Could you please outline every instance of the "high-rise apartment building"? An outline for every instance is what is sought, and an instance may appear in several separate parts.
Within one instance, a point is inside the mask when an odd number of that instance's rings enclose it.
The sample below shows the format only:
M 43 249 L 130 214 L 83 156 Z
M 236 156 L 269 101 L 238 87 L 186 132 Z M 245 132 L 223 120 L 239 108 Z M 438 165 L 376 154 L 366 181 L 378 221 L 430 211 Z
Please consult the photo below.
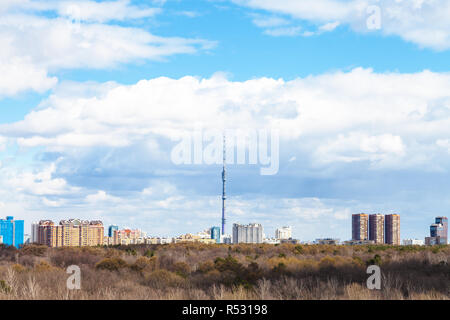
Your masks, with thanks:
M 111 225 L 110 227 L 109 225 L 108 232 L 108 237 L 112 237 L 111 238 L 114 236 L 114 232 L 115 230 L 119 230 L 119 227 L 116 225 Z
M 395 245 L 399 245 L 401 244 L 400 235 L 400 215 L 396 214 L 385 215 L 385 243 L 388 244 Z
M 39 227 L 39 223 L 33 222 L 31 225 L 31 243 L 38 243 L 38 237 Z
M 448 218 L 446 217 L 438 217 L 435 219 L 435 223 L 439 225 L 439 226 L 436 231 L 436 236 L 440 237 L 441 241 L 439 242 L 442 244 L 447 244 L 448 242 Z
M 220 231 L 220 227 L 213 227 L 210 229 L 210 233 L 211 239 L 217 240 L 216 241 L 216 243 L 220 243 L 221 236 Z
M 232 239 L 234 244 L 241 243 L 263 243 L 263 228 L 261 224 L 252 223 L 248 225 L 234 224 L 233 227 L 233 235 Z
M 369 216 L 366 214 L 353 214 L 352 217 L 352 240 L 368 240 L 368 230 Z
M 371 214 L 369 217 L 369 240 L 371 240 L 378 244 L 383 244 L 385 241 L 384 229 L 385 227 L 385 219 L 384 215 L 380 214 Z
M 6 219 L 0 219 L 0 235 L 4 239 L 2 240 L 3 244 L 10 246 L 14 246 L 18 248 L 23 245 L 24 241 L 24 220 L 14 220 L 14 217 L 10 216 L 7 216 Z
M 430 226 L 430 237 L 425 238 L 425 242 L 427 245 L 442 244 L 448 244 L 448 218 L 446 217 L 438 217 L 435 219 L 435 223 Z
M 284 240 L 292 239 L 292 227 L 288 226 L 290 227 L 284 227 L 276 229 L 275 234 L 275 239 Z
M 103 223 L 100 221 L 85 221 L 77 219 L 72 219 L 70 220 L 62 220 L 59 225 L 55 225 L 53 221 L 49 220 L 43 220 L 37 224 L 32 224 L 32 236 L 35 243 L 46 245 L 50 247 L 73 247 L 92 246 L 103 245 L 104 229 Z

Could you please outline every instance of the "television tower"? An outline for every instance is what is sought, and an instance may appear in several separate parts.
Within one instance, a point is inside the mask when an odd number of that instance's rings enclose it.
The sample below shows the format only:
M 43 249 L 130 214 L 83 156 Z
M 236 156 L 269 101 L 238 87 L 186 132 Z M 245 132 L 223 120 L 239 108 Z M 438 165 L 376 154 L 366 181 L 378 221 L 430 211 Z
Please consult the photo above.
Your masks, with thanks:
M 223 236 L 225 233 L 225 225 L 226 221 L 225 216 L 225 211 L 226 191 L 226 138 L 224 133 L 223 138 L 223 163 L 222 180 L 223 184 L 222 203 L 222 229 L 221 231 Z

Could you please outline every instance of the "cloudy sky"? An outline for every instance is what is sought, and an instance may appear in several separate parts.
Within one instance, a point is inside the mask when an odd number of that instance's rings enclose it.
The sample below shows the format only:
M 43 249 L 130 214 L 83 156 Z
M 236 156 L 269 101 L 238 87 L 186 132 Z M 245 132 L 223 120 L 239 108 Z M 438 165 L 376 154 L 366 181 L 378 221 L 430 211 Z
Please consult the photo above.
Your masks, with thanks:
M 304 240 L 326 237 L 351 238 L 351 213 L 400 213 L 402 220 L 402 238 L 424 238 L 435 216 L 450 214 L 450 3 L 446 0 L 168 0 L 151 1 L 113 0 L 108 1 L 0 0 L 0 213 L 25 220 L 27 233 L 32 221 L 48 218 L 58 221 L 69 218 L 102 219 L 104 223 L 143 229 L 151 235 L 169 236 L 199 231 L 221 223 L 221 165 L 175 165 L 170 154 L 181 138 L 199 130 L 220 129 L 278 130 L 280 139 L 279 170 L 275 176 L 261 176 L 258 165 L 228 165 L 228 233 L 233 222 L 261 222 L 270 237 L 278 226 L 293 225 L 295 237 Z

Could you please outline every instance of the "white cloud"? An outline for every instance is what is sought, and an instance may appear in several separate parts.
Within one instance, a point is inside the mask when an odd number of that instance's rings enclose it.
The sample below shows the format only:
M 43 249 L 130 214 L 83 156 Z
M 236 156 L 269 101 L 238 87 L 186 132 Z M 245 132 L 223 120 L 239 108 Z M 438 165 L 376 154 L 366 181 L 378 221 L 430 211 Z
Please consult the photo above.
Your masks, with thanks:
M 429 0 L 407 1 L 381 0 L 352 0 L 348 1 L 338 0 L 304 0 L 300 1 L 282 0 L 231 0 L 237 4 L 255 9 L 264 10 L 278 15 L 283 14 L 301 21 L 306 21 L 323 26 L 316 31 L 308 31 L 309 34 L 314 34 L 324 28 L 328 31 L 333 29 L 333 23 L 337 23 L 349 25 L 356 31 L 366 33 L 372 31 L 367 28 L 367 20 L 374 14 L 374 10 L 368 10 L 373 6 L 378 6 L 380 14 L 381 32 L 386 35 L 394 35 L 423 47 L 431 48 L 437 50 L 445 50 L 450 49 L 450 2 L 446 0 Z
M 36 110 L 27 115 L 23 121 L 0 126 L 0 134 L 13 139 L 22 147 L 46 147 L 52 151 L 68 152 L 74 148 L 92 148 L 98 146 L 117 148 L 138 146 L 142 148 L 142 142 L 153 141 L 149 146 L 155 156 L 163 157 L 171 152 L 157 142 L 159 138 L 176 139 L 186 132 L 197 128 L 214 129 L 227 127 L 240 128 L 280 128 L 282 140 L 299 146 L 297 152 L 304 152 L 317 163 L 368 161 L 386 166 L 410 165 L 419 166 L 437 155 L 429 147 L 438 152 L 437 140 L 446 139 L 450 133 L 450 74 L 425 71 L 416 74 L 376 73 L 369 69 L 356 68 L 350 72 L 337 72 L 287 81 L 264 78 L 240 82 L 232 82 L 218 75 L 208 79 L 186 77 L 179 79 L 159 78 L 141 81 L 134 85 L 98 85 L 99 89 L 81 97 L 71 94 L 54 94 Z M 297 153 L 288 156 L 302 157 Z M 445 159 L 436 159 L 443 163 Z
M 4 12 L 0 21 L 0 42 L 2 46 L 0 53 L 0 70 L 3 76 L 0 82 L 0 98 L 17 94 L 27 90 L 42 92 L 52 88 L 58 79 L 50 74 L 62 69 L 76 69 L 80 68 L 99 69 L 112 68 L 122 64 L 150 60 L 160 61 L 177 54 L 191 54 L 214 47 L 214 42 L 198 39 L 191 39 L 176 37 L 160 37 L 138 27 L 106 23 L 111 20 L 125 20 L 151 16 L 156 13 L 155 9 L 148 9 L 131 6 L 128 1 L 115 1 L 101 2 L 85 1 L 74 3 L 70 1 L 59 2 L 55 1 L 41 2 L 24 1 L 16 4 L 4 4 L 2 8 Z M 41 10 L 55 11 L 56 17 L 50 18 L 40 14 Z M 68 12 L 78 5 L 78 16 L 71 16 Z
M 326 218 L 332 218 L 342 220 L 348 219 L 349 216 L 348 209 L 343 209 L 337 210 L 331 206 L 326 204 L 323 200 L 316 198 L 304 198 L 300 199 L 281 199 L 281 206 L 282 210 L 286 212 L 291 218 L 300 218 L 308 221 Z
M 50 166 L 36 173 L 28 171 L 21 172 L 15 171 L 7 171 L 7 177 L 8 185 L 13 188 L 17 192 L 40 196 L 46 196 L 63 195 L 78 192 L 79 189 L 68 185 L 64 178 L 54 178 L 53 175 L 56 169 L 56 164 L 51 164 Z M 5 167 L 3 171 L 8 170 Z
M 42 204 L 47 207 L 54 208 L 58 208 L 62 206 L 67 202 L 62 199 L 56 200 L 51 200 L 46 197 L 42 197 Z
M 2 59 L 8 61 L 22 57 L 28 57 L 31 63 L 52 70 L 64 68 L 88 68 L 99 69 L 116 66 L 121 63 L 127 63 L 141 59 L 160 60 L 171 55 L 183 53 L 193 53 L 200 49 L 208 49 L 214 44 L 203 40 L 176 38 L 166 38 L 155 36 L 141 29 L 114 25 L 98 24 L 75 24 L 65 19 L 51 19 L 29 16 L 7 15 L 0 22 L 0 40 L 7 44 L 7 54 L 3 54 Z
M 340 24 L 340 22 L 329 22 L 331 23 L 327 23 L 319 27 L 319 31 L 325 32 L 329 32 L 332 31 L 337 28 Z
M 4 137 L 0 136 L 0 151 L 4 151 L 6 147 L 7 141 L 8 140 Z M 1 166 L 1 161 L 0 163 L 0 168 Z
M 278 28 L 266 29 L 264 32 L 265 34 L 277 37 L 280 36 L 295 36 L 299 35 L 301 31 L 301 27 L 286 27 L 284 28 Z
M 52 88 L 57 82 L 57 78 L 49 76 L 46 69 L 33 64 L 26 59 L 13 57 L 7 61 L 0 58 L 0 74 L 2 75 L 0 78 L 0 98 L 4 96 L 13 96 L 20 92 L 27 90 L 33 90 L 42 93 Z
M 343 19 L 351 15 L 357 7 L 356 1 L 347 1 L 345 2 L 337 0 L 305 0 L 301 1 L 281 0 L 231 0 L 235 3 L 257 9 L 262 9 L 284 14 L 288 14 L 296 18 L 311 20 L 317 20 L 321 21 Z
M 82 0 L 2 0 L 0 7 L 0 12 L 12 11 L 13 12 L 19 12 L 24 11 L 38 13 L 47 11 L 52 11 L 56 13 L 60 16 L 79 21 L 101 22 L 105 22 L 113 20 L 124 21 L 124 20 L 145 18 L 152 17 L 162 11 L 161 8 L 156 7 L 140 6 L 133 5 L 130 0 L 112 0 L 104 1 Z M 155 5 L 161 6 L 164 3 L 155 3 Z
M 90 203 L 95 203 L 93 204 L 104 202 L 115 203 L 120 202 L 121 199 L 117 197 L 112 196 L 106 193 L 105 191 L 101 190 L 94 194 L 90 194 L 86 197 L 86 201 Z
M 161 12 L 161 8 L 141 8 L 130 4 L 130 0 L 124 0 L 101 2 L 82 0 L 84 1 L 58 1 L 55 5 L 59 14 L 64 17 L 67 17 L 74 20 L 86 21 L 103 22 L 114 20 L 123 21 L 127 19 L 135 19 L 151 17 Z
M 440 139 L 436 141 L 436 145 L 444 149 L 449 153 L 450 153 L 450 140 L 448 139 Z
M 256 15 L 254 19 L 253 18 L 253 23 L 259 27 L 267 28 L 268 27 L 277 27 L 290 24 L 290 21 L 287 20 L 279 17 L 268 17 L 264 16 Z
M 321 145 L 316 152 L 316 158 L 321 162 L 327 163 L 340 162 L 352 162 L 368 160 L 372 162 L 384 162 L 389 161 L 391 157 L 397 157 L 401 160 L 402 156 L 405 155 L 405 147 L 401 138 L 401 137 L 390 134 L 386 134 L 370 136 L 366 133 L 353 132 L 346 136 L 341 134 L 336 139 L 332 139 L 326 144 Z
M 180 11 L 176 13 L 179 14 L 177 15 L 184 16 L 190 18 L 195 18 L 201 16 L 201 13 L 194 11 Z

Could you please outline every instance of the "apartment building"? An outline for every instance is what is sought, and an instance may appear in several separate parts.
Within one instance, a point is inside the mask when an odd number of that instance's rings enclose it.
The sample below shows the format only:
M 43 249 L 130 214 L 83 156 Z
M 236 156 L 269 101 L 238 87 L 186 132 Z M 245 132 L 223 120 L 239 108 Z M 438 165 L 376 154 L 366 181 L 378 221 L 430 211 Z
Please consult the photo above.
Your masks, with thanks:
M 232 239 L 234 244 L 241 243 L 263 243 L 263 228 L 261 224 L 252 223 L 248 225 L 233 224 L 233 235 Z
M 371 240 L 375 242 L 373 243 L 379 244 L 383 244 L 385 241 L 385 236 L 384 232 L 385 226 L 385 219 L 384 215 L 380 214 L 371 214 L 369 217 L 369 240 Z
M 103 245 L 104 237 L 104 227 L 102 221 L 89 221 L 77 219 L 72 219 L 68 220 L 61 220 L 58 226 L 52 220 L 43 220 L 38 223 L 32 223 L 32 241 L 35 243 L 45 245 L 51 247 L 78 247 Z
M 368 240 L 368 230 L 369 216 L 366 214 L 360 213 L 362 214 L 353 214 L 352 217 L 352 240 L 357 240 L 359 241 L 364 240 Z
M 400 215 L 396 214 L 385 215 L 385 242 L 386 244 L 397 245 L 401 245 L 400 232 Z
M 288 226 L 284 226 L 286 227 L 283 227 L 276 229 L 275 234 L 275 239 L 283 240 L 292 239 L 292 227 Z

